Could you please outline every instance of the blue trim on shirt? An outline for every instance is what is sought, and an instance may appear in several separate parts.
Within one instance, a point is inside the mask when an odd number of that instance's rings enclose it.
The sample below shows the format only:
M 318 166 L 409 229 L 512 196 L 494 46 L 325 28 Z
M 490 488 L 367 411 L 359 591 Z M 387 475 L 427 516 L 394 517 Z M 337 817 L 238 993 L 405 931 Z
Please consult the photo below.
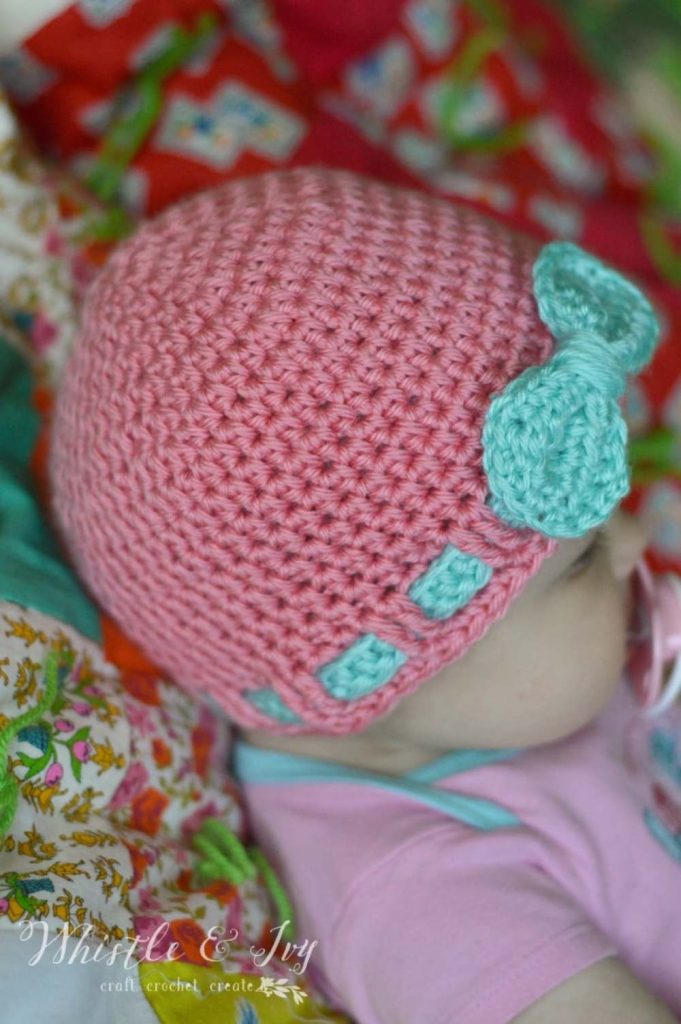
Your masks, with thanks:
M 514 814 L 495 802 L 452 792 L 431 785 L 439 779 L 485 765 L 511 759 L 522 752 L 522 748 L 453 751 L 425 765 L 399 776 L 367 771 L 342 764 L 256 747 L 238 738 L 233 746 L 233 770 L 238 780 L 244 783 L 273 784 L 327 782 L 351 782 L 375 786 L 405 795 L 460 821 L 484 831 L 520 825 L 521 821 Z

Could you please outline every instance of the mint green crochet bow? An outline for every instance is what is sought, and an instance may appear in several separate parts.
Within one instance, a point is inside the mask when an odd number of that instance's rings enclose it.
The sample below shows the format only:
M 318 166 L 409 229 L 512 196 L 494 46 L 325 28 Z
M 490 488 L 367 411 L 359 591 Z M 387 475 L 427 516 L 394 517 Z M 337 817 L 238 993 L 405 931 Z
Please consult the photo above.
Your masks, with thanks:
M 651 360 L 659 338 L 659 327 L 650 303 L 633 284 L 573 243 L 554 242 L 544 246 L 533 268 L 534 293 L 540 316 L 557 341 L 556 351 L 544 365 L 529 367 L 490 402 L 482 434 L 483 464 L 490 490 L 488 504 L 500 518 L 516 527 L 529 527 L 554 538 L 579 536 L 606 520 L 630 488 L 630 471 L 627 459 L 627 429 L 618 400 L 626 389 L 627 376 L 638 372 Z

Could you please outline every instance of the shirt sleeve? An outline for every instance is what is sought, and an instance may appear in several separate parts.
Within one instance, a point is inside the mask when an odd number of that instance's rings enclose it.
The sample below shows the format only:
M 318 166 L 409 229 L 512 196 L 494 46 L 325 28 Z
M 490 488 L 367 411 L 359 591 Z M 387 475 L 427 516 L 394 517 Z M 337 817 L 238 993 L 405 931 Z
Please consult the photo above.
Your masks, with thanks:
M 388 855 L 356 881 L 330 935 L 330 950 L 334 984 L 344 1007 L 362 1024 L 414 1024 L 415 1020 L 438 1024 L 460 1021 L 469 1024 L 504 1024 L 568 978 L 605 957 L 618 955 L 610 939 L 597 929 L 585 913 L 542 867 L 532 840 L 515 829 L 484 834 L 445 825 L 418 837 Z

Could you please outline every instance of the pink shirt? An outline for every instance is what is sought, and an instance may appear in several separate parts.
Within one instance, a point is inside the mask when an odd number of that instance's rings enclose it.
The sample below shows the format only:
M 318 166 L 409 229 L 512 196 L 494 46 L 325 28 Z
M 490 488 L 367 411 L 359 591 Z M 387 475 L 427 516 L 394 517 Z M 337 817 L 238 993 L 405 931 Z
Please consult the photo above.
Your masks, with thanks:
M 624 681 L 603 714 L 587 727 L 559 743 L 509 752 L 458 751 L 403 777 L 381 776 L 311 759 L 261 751 L 240 741 L 236 747 L 236 770 L 242 780 L 256 836 L 294 901 L 299 939 L 319 940 L 310 960 L 329 998 L 363 1024 L 504 1024 L 562 981 L 606 956 L 619 956 L 648 988 L 681 1017 L 681 707 L 649 722 L 637 713 L 628 685 Z M 471 768 L 480 753 L 496 760 Z

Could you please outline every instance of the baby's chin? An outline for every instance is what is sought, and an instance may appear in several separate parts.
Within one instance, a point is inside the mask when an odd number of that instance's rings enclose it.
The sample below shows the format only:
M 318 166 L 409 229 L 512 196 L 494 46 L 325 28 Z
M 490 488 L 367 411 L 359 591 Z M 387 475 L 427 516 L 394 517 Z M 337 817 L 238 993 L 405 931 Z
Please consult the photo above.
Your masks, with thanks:
M 579 720 L 574 723 L 574 727 L 570 730 L 570 734 L 590 725 L 605 712 L 624 681 L 621 673 L 609 677 L 604 684 L 600 685 L 595 691 L 599 698 L 590 703 Z
M 525 747 L 538 746 L 563 740 L 588 726 L 606 710 L 621 685 L 625 685 L 624 668 L 624 658 L 620 658 L 614 668 L 607 667 L 604 672 L 593 672 L 574 681 L 574 686 L 568 688 L 566 693 L 547 693 L 546 700 L 542 705 L 537 699 L 536 714 L 529 713 L 507 724 L 507 733 L 501 738 L 504 742 L 495 745 Z
M 563 739 L 588 726 L 606 710 L 621 686 L 625 685 L 624 668 L 625 660 L 623 656 L 614 670 L 605 672 L 598 676 L 594 676 L 586 686 L 580 688 L 578 701 L 566 711 L 563 727 L 558 723 L 556 735 L 542 742 L 553 742 Z

